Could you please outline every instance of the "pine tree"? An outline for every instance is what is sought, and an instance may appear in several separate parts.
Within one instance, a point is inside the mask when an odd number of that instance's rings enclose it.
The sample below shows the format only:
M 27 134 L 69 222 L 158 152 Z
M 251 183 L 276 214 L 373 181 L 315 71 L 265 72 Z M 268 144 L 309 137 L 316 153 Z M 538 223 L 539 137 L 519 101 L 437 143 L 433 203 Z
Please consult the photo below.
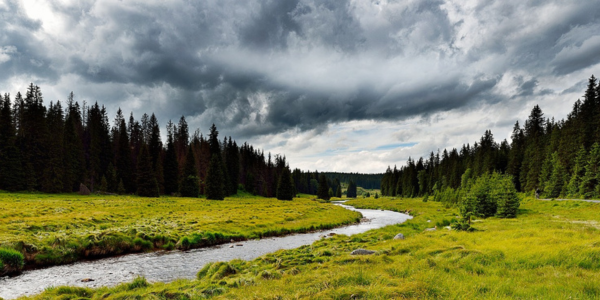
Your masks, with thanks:
M 357 187 L 355 182 L 351 180 L 349 183 L 347 190 L 347 198 L 356 198 L 357 196 Z
M 225 188 L 220 156 L 219 154 L 213 154 L 210 161 L 209 168 L 207 176 L 206 185 L 206 195 L 207 199 L 216 200 L 224 200 L 224 190 Z
M 85 170 L 85 155 L 83 143 L 83 128 L 81 111 L 78 103 L 74 102 L 74 96 L 72 91 L 69 95 L 67 103 L 67 112 L 65 120 L 63 136 L 64 165 L 63 186 L 65 192 L 72 192 L 78 190 L 80 185 L 83 181 Z
M 179 169 L 177 159 L 177 155 L 171 132 L 168 136 L 167 148 L 165 154 L 163 169 L 164 185 L 165 194 L 170 195 L 177 192 L 179 189 Z
M 226 167 L 229 180 L 229 184 L 228 185 L 229 189 L 228 194 L 233 195 L 237 193 L 237 189 L 239 182 L 239 173 L 240 167 L 239 154 L 239 150 L 237 145 L 230 137 L 227 143 L 226 152 Z
M 342 186 L 343 185 L 339 184 L 336 189 L 336 191 L 335 195 L 337 198 L 341 198 L 342 196 Z
M 317 192 L 317 196 L 319 199 L 328 200 L 330 199 L 329 192 L 329 188 L 327 183 L 327 179 L 325 175 L 323 174 L 321 174 L 319 178 L 319 183 Z
M 495 215 L 497 211 L 497 204 L 494 200 L 490 195 L 490 193 L 493 188 L 496 181 L 497 173 L 492 175 L 487 175 L 479 177 L 475 182 L 471 188 L 467 196 L 470 199 L 467 201 L 474 201 L 475 205 L 476 205 L 475 214 L 484 217 L 489 217 Z
M 119 183 L 117 188 L 117 192 L 119 195 L 123 195 L 127 193 L 127 190 L 126 192 L 123 182 L 122 178 L 121 180 L 120 178 Z
M 591 198 L 598 197 L 596 190 L 596 188 L 599 182 L 598 179 L 598 175 L 600 171 L 600 145 L 596 142 L 591 148 L 588 158 L 588 160 L 585 168 L 586 170 L 580 186 L 580 194 L 587 199 Z
M 64 129 L 63 111 L 60 102 L 57 102 L 56 105 L 50 103 L 46 119 L 48 134 L 44 143 L 46 150 L 46 163 L 43 171 L 42 184 L 42 191 L 49 193 L 58 193 L 64 190 L 63 182 L 64 166 L 63 135 L 61 134 L 52 135 L 49 133 L 53 132 L 62 133 Z
M 128 192 L 133 191 L 133 164 L 131 156 L 131 144 L 129 139 L 127 127 L 124 118 L 120 120 L 120 123 L 118 129 L 118 147 L 116 155 L 116 162 L 117 176 L 123 181 L 124 187 Z
M 589 79 L 587 88 L 585 92 L 585 96 L 581 106 L 581 117 L 582 121 L 581 123 L 582 127 L 579 132 L 580 136 L 580 139 L 583 143 L 586 149 L 590 149 L 590 148 L 596 140 L 595 137 L 597 131 L 598 133 L 598 115 L 599 105 L 597 102 L 596 86 L 597 88 L 596 78 L 592 75 Z
M 9 145 L 4 148 L 1 159 L 2 159 L 2 164 L 0 164 L 0 173 L 2 176 L 1 188 L 13 192 L 24 190 L 27 188 L 25 174 L 22 162 L 20 153 L 18 148 L 13 145 Z
M 199 179 L 197 176 L 196 161 L 194 153 L 192 148 L 190 144 L 186 156 L 185 166 L 183 175 L 183 179 L 181 184 L 180 193 L 182 197 L 199 197 Z
M 157 119 L 153 112 L 150 118 L 149 123 L 149 127 L 150 133 L 149 131 L 148 146 L 150 155 L 152 160 L 152 164 L 153 170 L 157 171 L 157 162 L 161 154 L 162 149 L 162 145 L 160 133 L 160 128 Z
M 218 132 L 216 126 L 213 124 L 210 129 L 209 142 L 211 159 L 209 165 L 206 182 L 206 195 L 207 199 L 218 200 L 223 200 L 224 198 L 226 185 L 225 182 L 225 175 L 223 171 L 223 164 L 218 136 Z
M 525 191 L 530 191 L 534 190 L 538 187 L 539 177 L 543 162 L 544 156 L 544 143 L 543 139 L 545 122 L 542 111 L 538 105 L 535 105 L 528 119 L 525 124 L 525 136 L 526 140 L 525 151 L 520 177 L 521 185 Z
M 107 170 L 105 176 L 107 182 L 106 189 L 105 191 L 111 193 L 116 193 L 118 188 L 118 176 L 116 171 L 112 163 L 110 163 L 107 168 Z
M 163 157 L 162 155 L 159 155 L 154 172 L 158 183 L 159 189 L 159 193 L 161 194 L 165 194 L 165 189 L 164 185 L 165 183 L 164 178 Z
M 517 212 L 520 205 L 520 200 L 518 196 L 511 177 L 509 176 L 497 176 L 493 187 L 491 191 L 491 198 L 496 202 L 497 206 L 497 211 L 496 216 L 503 218 L 514 218 L 517 216 Z
M 587 163 L 587 153 L 584 147 L 581 146 L 577 154 L 575 161 L 575 165 L 573 168 L 573 172 L 567 186 L 567 197 L 578 197 L 580 194 L 580 188 L 582 180 L 585 175 L 585 167 Z
M 558 157 L 558 153 L 554 152 L 551 159 L 553 167 L 550 177 L 548 181 L 545 185 L 545 193 L 548 197 L 553 198 L 557 198 L 562 194 L 565 187 L 565 181 L 566 171 Z
M 137 195 L 144 197 L 159 197 L 159 190 L 158 185 L 152 165 L 152 158 L 151 158 L 146 144 L 142 144 L 138 158 L 137 165 Z
M 291 173 L 289 169 L 289 167 L 285 167 L 282 171 L 282 172 L 278 181 L 277 192 L 277 199 L 280 200 L 293 200 L 294 194 L 294 189 L 293 184 L 291 178 Z
M 22 180 L 22 170 L 20 156 L 17 149 L 14 147 L 15 135 L 15 131 L 14 124 L 12 120 L 12 114 L 9 94 L 5 94 L 3 100 L 0 96 L 0 189 L 5 189 L 13 191 L 21 189 L 19 182 L 15 182 L 15 180 Z M 11 174 L 11 172 L 17 173 L 19 174 Z
M 101 179 L 100 187 L 99 185 L 98 191 L 102 193 L 106 193 L 108 190 L 108 182 L 105 175 L 103 175 Z

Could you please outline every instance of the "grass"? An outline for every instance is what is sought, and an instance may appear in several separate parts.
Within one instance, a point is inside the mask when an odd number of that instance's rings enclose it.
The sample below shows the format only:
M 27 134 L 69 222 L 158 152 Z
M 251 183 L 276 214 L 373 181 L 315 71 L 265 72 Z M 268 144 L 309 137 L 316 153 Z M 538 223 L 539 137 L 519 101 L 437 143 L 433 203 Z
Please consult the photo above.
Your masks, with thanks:
M 65 298 L 118 299 L 138 298 L 159 299 L 386 299 L 394 298 L 461 299 L 512 299 L 516 298 L 539 299 L 600 299 L 600 204 L 570 201 L 537 201 L 527 197 L 522 203 L 517 219 L 477 219 L 473 224 L 478 230 L 474 232 L 451 231 L 440 227 L 434 232 L 424 232 L 424 228 L 448 224 L 456 217 L 457 211 L 435 202 L 423 202 L 419 199 L 354 199 L 348 203 L 358 207 L 408 211 L 414 218 L 402 224 L 389 226 L 350 237 L 342 235 L 320 240 L 311 245 L 289 250 L 282 250 L 251 261 L 238 260 L 211 264 L 201 269 L 196 280 L 181 280 L 167 284 L 160 283 L 143 285 L 134 289 L 127 289 L 128 283 L 116 287 L 95 289 L 64 288 L 60 293 L 57 288 L 30 298 L 35 299 Z M 358 248 L 375 250 L 377 254 L 366 256 L 350 256 L 349 252 Z M 406 236 L 406 240 L 393 240 L 393 236 L 400 232 Z
M 14 249 L 24 254 L 26 268 L 68 263 L 85 258 L 92 258 L 144 251 L 197 248 L 235 240 L 252 239 L 334 227 L 359 221 L 360 214 L 335 206 L 314 201 L 306 197 L 285 201 L 242 194 L 236 197 L 227 198 L 223 201 L 214 201 L 197 198 L 181 198 L 175 197 L 143 198 L 132 196 L 83 196 L 72 194 L 57 195 L 41 194 L 19 194 L 0 192 L 0 247 Z

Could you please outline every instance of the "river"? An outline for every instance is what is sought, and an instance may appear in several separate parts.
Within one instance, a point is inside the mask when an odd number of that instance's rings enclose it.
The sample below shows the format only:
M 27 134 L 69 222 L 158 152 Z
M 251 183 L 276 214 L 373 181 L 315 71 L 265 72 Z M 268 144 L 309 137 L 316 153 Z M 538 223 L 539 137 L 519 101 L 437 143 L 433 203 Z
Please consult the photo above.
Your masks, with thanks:
M 0 297 L 8 300 L 22 296 L 38 294 L 48 287 L 65 285 L 90 287 L 111 286 L 130 281 L 139 276 L 144 276 L 149 282 L 168 282 L 181 278 L 195 278 L 196 273 L 207 263 L 218 261 L 227 261 L 235 259 L 251 260 L 266 254 L 282 249 L 291 249 L 310 244 L 315 241 L 331 233 L 349 235 L 361 233 L 389 225 L 401 223 L 413 217 L 408 215 L 390 211 L 379 210 L 357 209 L 337 202 L 344 208 L 360 212 L 366 220 L 360 223 L 329 230 L 271 238 L 232 243 L 186 251 L 163 251 L 148 253 L 126 255 L 90 261 L 84 261 L 71 264 L 26 271 L 17 276 L 0 278 Z M 83 279 L 93 279 L 84 283 Z

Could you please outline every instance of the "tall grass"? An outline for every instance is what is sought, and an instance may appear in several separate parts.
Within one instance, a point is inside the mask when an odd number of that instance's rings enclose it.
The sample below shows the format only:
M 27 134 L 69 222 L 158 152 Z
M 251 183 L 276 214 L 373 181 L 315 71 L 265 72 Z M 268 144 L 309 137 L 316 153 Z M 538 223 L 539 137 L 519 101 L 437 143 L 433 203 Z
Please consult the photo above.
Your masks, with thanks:
M 13 249 L 7 248 L 0 248 L 0 275 L 4 274 L 15 273 L 20 272 L 24 265 L 24 258 L 23 254 Z
M 322 204 L 307 198 L 296 198 L 292 201 L 279 201 L 275 199 L 243 195 L 227 198 L 223 202 L 194 198 L 163 197 L 159 198 L 141 198 L 133 196 L 83 196 L 71 194 L 59 195 L 5 193 L 0 191 L 0 207 L 4 208 L 0 213 L 0 247 L 13 249 L 23 254 L 25 264 L 36 267 L 69 263 L 85 258 L 96 258 L 135 252 L 160 250 L 185 249 L 209 246 L 234 240 L 245 240 L 334 227 L 359 221 L 360 214 L 327 204 Z M 8 268 L 4 261 L 2 270 L 15 271 L 12 267 Z
M 154 284 L 126 291 L 117 287 L 94 290 L 90 298 L 124 299 L 128 298 L 211 299 L 383 299 L 406 298 L 446 299 L 599 299 L 600 293 L 600 204 L 567 201 L 553 202 L 536 201 L 530 198 L 523 200 L 517 219 L 488 218 L 475 220 L 476 232 L 461 232 L 439 228 L 431 233 L 422 231 L 437 224 L 448 224 L 457 214 L 456 210 L 431 201 L 423 202 L 419 199 L 372 198 L 349 201 L 354 206 L 408 211 L 415 217 L 403 224 L 389 226 L 351 237 L 339 235 L 295 249 L 278 251 L 249 262 L 238 260 L 211 264 L 201 269 L 196 280 L 182 280 L 168 284 Z M 368 256 L 353 256 L 348 253 L 357 248 L 377 250 L 376 254 Z M 58 297 L 52 291 L 32 298 L 43 299 Z M 392 240 L 399 231 L 405 235 L 406 240 Z

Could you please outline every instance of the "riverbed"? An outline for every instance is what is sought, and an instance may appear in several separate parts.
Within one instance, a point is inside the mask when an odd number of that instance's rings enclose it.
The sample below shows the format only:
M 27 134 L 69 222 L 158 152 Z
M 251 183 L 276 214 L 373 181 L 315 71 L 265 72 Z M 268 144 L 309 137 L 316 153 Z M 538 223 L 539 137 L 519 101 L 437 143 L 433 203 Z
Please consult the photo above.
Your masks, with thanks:
M 336 234 L 351 235 L 365 232 L 369 230 L 400 223 L 412 218 L 408 215 L 391 211 L 363 209 L 358 209 L 339 203 L 335 203 L 345 208 L 360 212 L 363 216 L 363 221 L 357 224 L 341 227 L 334 229 L 301 234 L 295 234 L 282 237 L 269 238 L 224 244 L 212 247 L 196 249 L 187 251 L 163 251 L 139 254 L 133 254 L 90 261 L 84 261 L 71 264 L 26 271 L 17 276 L 0 278 L 0 297 L 6 299 L 13 299 L 21 296 L 38 294 L 49 287 L 66 285 L 88 287 L 112 286 L 125 282 L 129 282 L 141 275 L 151 282 L 168 282 L 181 278 L 194 279 L 196 274 L 206 263 L 218 261 L 227 261 L 235 259 L 251 260 L 266 254 L 282 249 L 291 249 L 310 244 L 315 241 L 325 237 L 332 233 Z

